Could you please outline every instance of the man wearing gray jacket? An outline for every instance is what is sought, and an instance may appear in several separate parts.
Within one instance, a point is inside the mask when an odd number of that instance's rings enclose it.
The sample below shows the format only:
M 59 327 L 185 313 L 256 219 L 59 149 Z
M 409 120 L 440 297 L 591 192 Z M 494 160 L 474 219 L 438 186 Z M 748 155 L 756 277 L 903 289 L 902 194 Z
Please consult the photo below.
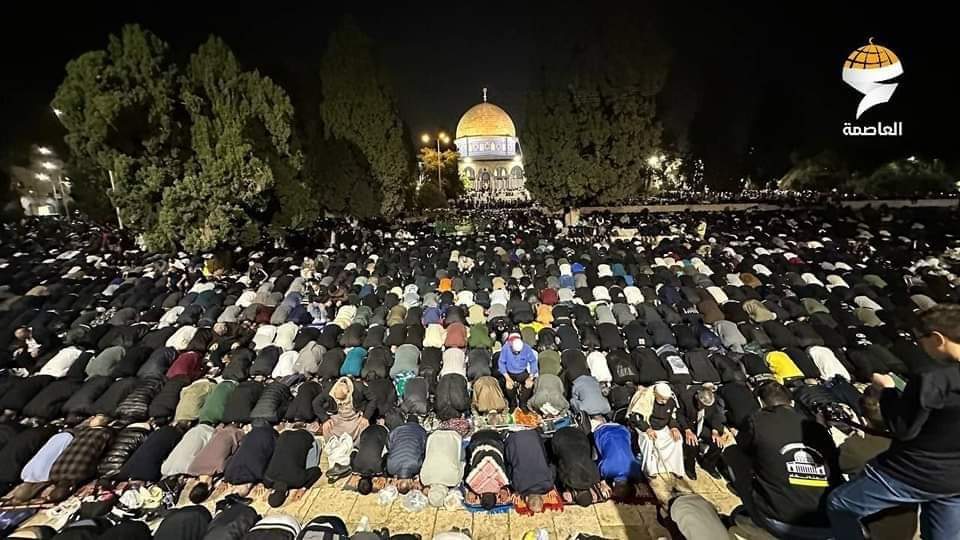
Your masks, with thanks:
M 573 410 L 581 415 L 585 414 L 588 416 L 605 416 L 611 412 L 609 401 L 606 398 L 602 393 L 599 382 L 593 377 L 589 375 L 581 375 L 574 381 L 571 393 L 570 405 Z

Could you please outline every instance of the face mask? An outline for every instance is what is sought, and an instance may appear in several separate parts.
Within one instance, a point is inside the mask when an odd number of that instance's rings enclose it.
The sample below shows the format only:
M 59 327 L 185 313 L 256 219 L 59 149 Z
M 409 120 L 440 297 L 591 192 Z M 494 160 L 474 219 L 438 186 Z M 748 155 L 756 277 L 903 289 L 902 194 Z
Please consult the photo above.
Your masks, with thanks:
M 516 353 L 518 353 L 522 351 L 524 345 L 522 340 L 520 339 L 515 339 L 511 341 L 511 349 Z

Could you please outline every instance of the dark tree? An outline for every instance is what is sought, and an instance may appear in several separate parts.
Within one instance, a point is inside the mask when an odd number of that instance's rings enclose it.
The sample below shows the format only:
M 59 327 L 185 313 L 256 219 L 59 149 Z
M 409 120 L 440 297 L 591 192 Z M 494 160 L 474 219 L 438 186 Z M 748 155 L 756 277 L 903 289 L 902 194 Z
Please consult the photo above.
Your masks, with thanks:
M 569 34 L 551 27 L 555 39 L 564 41 L 551 43 L 561 51 L 559 62 L 544 67 L 528 99 L 527 119 L 521 137 L 525 145 L 527 187 L 536 199 L 550 207 L 581 204 L 613 204 L 648 190 L 651 176 L 647 168 L 648 158 L 660 150 L 662 128 L 656 116 L 656 97 L 664 86 L 669 57 L 668 51 L 654 29 L 651 21 L 633 13 L 602 16 L 591 22 L 578 22 Z
M 414 181 L 413 158 L 392 90 L 376 58 L 373 43 L 348 16 L 331 35 L 321 65 L 322 98 L 320 112 L 327 137 L 346 142 L 353 146 L 367 164 L 361 168 L 369 173 L 369 177 L 354 178 L 348 185 L 367 183 L 371 192 L 380 192 L 380 210 L 385 216 L 400 212 Z
M 418 191 L 417 196 L 417 205 L 419 209 L 424 210 L 442 208 L 447 207 L 447 200 L 443 192 L 437 186 L 435 182 L 424 182 Z
M 84 173 L 78 175 L 73 192 L 100 191 L 109 186 L 108 175 L 114 174 L 116 190 L 110 192 L 110 198 L 119 209 L 125 225 L 139 231 L 150 232 L 157 230 L 163 191 L 181 177 L 184 171 L 187 134 L 182 110 L 178 110 L 178 69 L 171 59 L 168 45 L 152 33 L 133 25 L 122 28 L 119 36 L 111 35 L 106 49 L 87 52 L 67 64 L 65 77 L 51 105 L 61 112 L 60 119 L 67 131 L 66 139 L 74 165 Z
M 285 186 L 280 199 L 290 204 L 306 199 L 304 190 L 298 189 L 295 179 L 302 158 L 291 149 L 293 108 L 285 91 L 270 80 L 255 71 L 245 73 L 227 45 L 220 38 L 212 37 L 192 55 L 182 83 L 182 97 L 191 119 L 191 148 L 194 157 L 185 176 L 164 192 L 159 231 L 148 237 L 148 243 L 155 245 L 173 245 L 178 239 L 190 251 L 207 250 L 222 244 L 250 243 L 259 239 L 260 231 L 255 216 L 265 210 L 271 191 L 277 187 L 277 176 L 283 175 Z M 316 209 L 297 207 L 303 217 L 288 218 L 293 223 L 316 217 Z
M 811 157 L 794 160 L 794 165 L 780 180 L 779 187 L 783 189 L 800 190 L 809 190 L 827 192 L 835 189 L 844 190 L 850 178 L 850 172 L 847 163 L 835 152 L 827 150 Z
M 301 160 L 292 137 L 293 109 L 285 90 L 257 72 L 244 71 L 225 42 L 213 37 L 193 54 L 185 71 L 172 63 L 167 45 L 156 36 L 136 26 L 126 26 L 119 36 L 111 36 L 106 50 L 86 53 L 67 64 L 67 75 L 53 102 L 67 131 L 78 207 L 103 210 L 102 194 L 109 188 L 109 174 L 113 174 L 116 188 L 109 190 L 110 199 L 119 209 L 125 226 L 143 235 L 149 249 L 185 248 L 190 251 L 208 250 L 221 244 L 248 243 L 259 239 L 262 225 L 272 219 L 282 226 L 293 227 L 315 219 L 318 211 L 307 196 L 298 172 Z M 278 208 L 271 212 L 270 201 L 279 201 Z

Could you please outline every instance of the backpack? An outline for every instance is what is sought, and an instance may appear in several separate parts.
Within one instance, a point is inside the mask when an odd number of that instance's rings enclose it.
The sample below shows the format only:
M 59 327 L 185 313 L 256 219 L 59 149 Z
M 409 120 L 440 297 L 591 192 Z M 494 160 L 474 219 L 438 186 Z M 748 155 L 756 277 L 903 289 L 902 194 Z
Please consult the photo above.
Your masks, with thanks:
M 473 398 L 472 407 L 477 411 L 483 414 L 490 412 L 507 410 L 508 407 L 507 402 L 498 381 L 494 377 L 488 376 L 477 378 L 473 388 Z
M 244 536 L 244 540 L 295 540 L 298 536 L 301 530 L 298 521 L 290 516 L 282 515 L 266 517 L 257 522 Z
M 817 413 L 823 405 L 837 402 L 836 398 L 829 389 L 821 385 L 805 385 L 796 388 L 793 392 L 793 396 L 796 404 L 796 409 L 811 419 L 816 419 Z
M 345 524 L 342 519 L 336 516 L 319 516 L 314 518 L 302 527 L 300 532 L 297 536 L 297 540 L 345 540 L 349 538 L 349 533 Z

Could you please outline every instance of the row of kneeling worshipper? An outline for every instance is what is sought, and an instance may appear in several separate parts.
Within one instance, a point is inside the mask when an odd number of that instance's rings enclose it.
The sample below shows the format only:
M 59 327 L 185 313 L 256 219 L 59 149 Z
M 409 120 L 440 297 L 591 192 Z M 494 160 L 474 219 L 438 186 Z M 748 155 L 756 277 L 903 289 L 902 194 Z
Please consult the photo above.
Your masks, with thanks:
M 727 472 L 720 449 L 732 431 L 749 432 L 762 403 L 755 394 L 770 384 L 784 385 L 796 403 L 796 418 L 815 419 L 827 404 L 864 414 L 862 388 L 878 372 L 907 379 L 935 365 L 910 334 L 921 311 L 956 299 L 955 249 L 937 212 L 800 210 L 778 214 L 725 213 L 705 216 L 623 216 L 644 236 L 632 241 L 569 239 L 537 217 L 515 213 L 492 219 L 469 237 L 441 236 L 426 225 L 360 227 L 334 222 L 329 225 L 341 242 L 327 247 L 243 249 L 203 257 L 150 255 L 134 250 L 105 252 L 84 239 L 84 232 L 64 223 L 31 223 L 26 232 L 6 229 L 1 251 L 3 375 L 0 381 L 0 479 L 10 500 L 58 502 L 91 481 L 156 483 L 168 478 L 201 477 L 196 500 L 218 489 L 244 494 L 250 485 L 266 481 L 274 486 L 274 502 L 317 481 L 321 438 L 333 479 L 356 473 L 361 490 L 373 489 L 373 477 L 390 476 L 391 436 L 420 427 L 427 433 L 472 440 L 474 434 L 532 427 L 539 434 L 552 485 L 576 502 L 600 499 L 652 475 L 697 476 L 697 465 L 713 476 Z M 510 440 L 523 430 L 503 438 L 502 469 L 506 487 L 522 496 L 543 495 L 518 488 L 507 456 Z M 564 447 L 584 448 L 583 432 L 590 457 L 564 467 Z M 621 460 L 615 475 L 604 474 L 603 444 Z M 385 463 L 353 463 L 381 443 Z M 454 486 L 469 482 L 471 467 L 465 452 L 462 458 Z M 274 458 L 287 452 L 296 459 L 276 459 L 294 470 L 266 474 Z M 777 506 L 766 510 L 786 522 L 802 517 Z M 433 487 L 417 473 L 399 488 Z M 488 506 L 493 492 L 473 492 Z M 207 467 L 192 468 L 200 456 L 208 458 Z
M 213 514 L 205 506 L 191 505 L 171 510 L 150 524 L 127 515 L 89 516 L 70 521 L 59 532 L 47 525 L 31 525 L 16 529 L 6 537 L 16 540 L 83 540 L 96 539 L 119 540 L 374 540 L 421 540 L 420 534 L 391 534 L 385 529 L 349 533 L 346 523 L 340 517 L 332 515 L 320 515 L 302 524 L 294 517 L 286 514 L 259 515 L 254 508 L 240 500 L 229 500 L 217 506 Z M 470 535 L 452 529 L 432 535 L 434 540 L 470 540 Z

